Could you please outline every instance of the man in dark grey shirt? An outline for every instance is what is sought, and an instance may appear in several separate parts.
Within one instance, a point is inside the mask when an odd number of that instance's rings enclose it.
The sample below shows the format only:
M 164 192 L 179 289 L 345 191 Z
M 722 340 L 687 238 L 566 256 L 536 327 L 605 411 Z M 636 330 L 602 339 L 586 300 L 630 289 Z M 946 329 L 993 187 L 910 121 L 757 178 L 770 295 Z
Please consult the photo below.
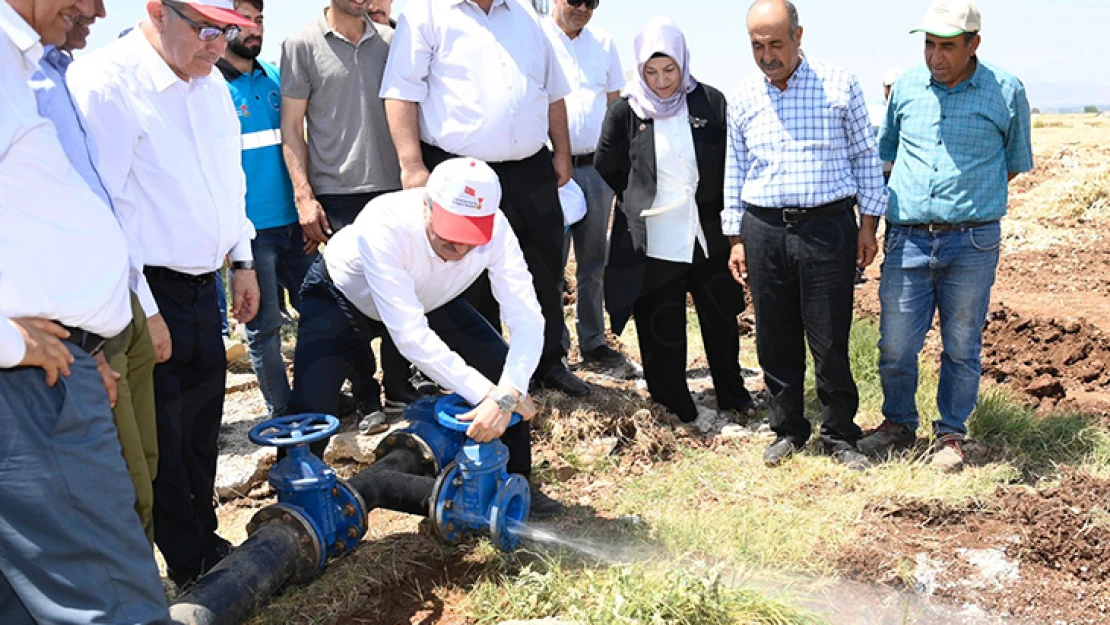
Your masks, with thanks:
M 292 182 L 307 252 L 313 250 L 337 231 L 353 222 L 366 204 L 377 195 L 401 189 L 399 164 L 385 116 L 383 101 L 378 97 L 393 29 L 371 22 L 366 8 L 348 0 L 332 0 L 319 17 L 284 42 L 281 61 L 282 131 L 284 155 Z M 417 396 L 409 381 L 409 365 L 387 337 L 383 337 L 381 351 L 386 410 L 398 410 Z M 353 380 L 362 412 L 371 413 L 383 407 L 371 372 L 361 372 L 358 380 Z

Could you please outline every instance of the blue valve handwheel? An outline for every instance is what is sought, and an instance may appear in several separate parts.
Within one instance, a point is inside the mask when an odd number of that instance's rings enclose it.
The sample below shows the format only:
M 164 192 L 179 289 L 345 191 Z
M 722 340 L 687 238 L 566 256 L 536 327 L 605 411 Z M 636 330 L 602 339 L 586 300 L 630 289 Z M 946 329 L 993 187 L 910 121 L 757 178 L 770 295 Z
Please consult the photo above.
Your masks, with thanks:
M 457 417 L 471 411 L 475 408 L 458 394 L 450 394 L 438 400 L 435 406 L 435 412 L 438 423 L 447 429 L 459 432 L 466 432 L 472 422 L 467 421 L 459 421 Z M 514 412 L 507 427 L 511 427 L 521 422 L 523 416 Z
M 325 439 L 336 431 L 340 424 L 339 419 L 333 415 L 314 413 L 291 415 L 271 419 L 257 425 L 249 431 L 249 439 L 254 443 L 261 446 L 289 447 L 311 443 Z

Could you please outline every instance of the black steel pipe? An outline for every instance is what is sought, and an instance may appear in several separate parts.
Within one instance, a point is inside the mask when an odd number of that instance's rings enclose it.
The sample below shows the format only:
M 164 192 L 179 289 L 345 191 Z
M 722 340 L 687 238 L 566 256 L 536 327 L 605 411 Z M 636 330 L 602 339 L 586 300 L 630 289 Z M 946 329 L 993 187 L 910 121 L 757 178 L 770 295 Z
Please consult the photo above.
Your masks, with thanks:
M 294 526 L 278 523 L 269 523 L 261 527 L 233 552 L 205 575 L 187 592 L 170 606 L 171 620 L 182 625 L 237 625 L 247 619 L 259 608 L 269 601 L 271 595 L 289 580 L 298 566 L 300 534 Z
M 435 484 L 435 478 L 418 474 L 423 464 L 416 452 L 406 449 L 396 449 L 348 481 L 351 487 L 359 493 L 367 507 L 366 513 L 378 508 L 382 508 L 419 516 L 428 516 L 430 509 L 429 501 Z

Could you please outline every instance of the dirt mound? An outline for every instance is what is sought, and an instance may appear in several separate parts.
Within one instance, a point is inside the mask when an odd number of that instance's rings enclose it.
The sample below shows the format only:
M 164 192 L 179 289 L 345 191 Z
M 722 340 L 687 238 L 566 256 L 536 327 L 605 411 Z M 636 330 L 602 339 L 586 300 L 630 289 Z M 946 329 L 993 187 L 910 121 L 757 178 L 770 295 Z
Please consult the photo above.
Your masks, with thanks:
M 1110 623 L 1110 481 L 1071 471 L 1063 473 L 1059 485 L 1041 490 L 1018 488 L 1003 490 L 993 500 L 957 506 L 914 501 L 871 511 L 865 538 L 837 555 L 840 565 L 855 579 L 903 586 L 915 592 L 979 606 L 992 615 L 1018 618 L 1028 622 L 1079 625 Z
M 1099 328 L 1082 320 L 1065 320 L 1055 317 L 1038 317 L 1023 315 L 1006 306 L 1000 306 L 991 311 L 984 334 L 982 359 L 984 376 L 997 382 L 1007 384 L 1030 397 L 1032 401 L 1046 407 L 1052 407 L 1069 397 L 1079 397 L 1086 393 L 1106 392 L 1110 387 L 1110 341 Z

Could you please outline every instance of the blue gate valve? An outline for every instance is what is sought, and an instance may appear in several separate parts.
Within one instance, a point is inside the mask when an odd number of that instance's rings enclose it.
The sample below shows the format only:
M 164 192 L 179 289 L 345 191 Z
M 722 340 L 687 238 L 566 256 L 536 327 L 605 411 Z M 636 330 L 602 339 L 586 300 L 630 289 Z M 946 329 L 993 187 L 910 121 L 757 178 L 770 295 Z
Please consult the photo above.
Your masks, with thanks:
M 438 534 L 446 541 L 455 543 L 472 534 L 487 532 L 498 547 L 504 551 L 513 551 L 520 542 L 515 527 L 527 521 L 530 509 L 530 494 L 528 482 L 523 476 L 507 473 L 509 450 L 501 441 L 495 440 L 485 443 L 479 443 L 468 438 L 456 454 L 453 462 L 445 467 L 436 482 L 431 499 L 433 524 Z M 473 409 L 463 398 L 457 395 L 449 395 L 436 402 L 437 423 L 448 430 L 465 433 L 471 424 L 456 418 Z M 509 423 L 510 427 L 519 423 L 523 418 L 515 412 Z
M 353 549 L 366 533 L 367 509 L 359 493 L 309 450 L 309 444 L 326 438 L 337 430 L 340 422 L 335 416 L 323 414 L 303 414 L 274 418 L 257 425 L 249 432 L 249 439 L 257 445 L 285 448 L 288 454 L 269 471 L 269 483 L 277 494 L 279 503 L 260 511 L 247 527 L 250 533 L 263 523 L 279 519 L 283 522 L 301 526 L 304 530 L 301 543 L 311 552 L 315 569 L 299 571 L 293 581 L 305 581 L 323 569 L 329 556 L 339 556 Z
M 423 462 L 422 475 L 438 476 L 454 459 L 466 439 L 465 432 L 447 428 L 441 425 L 437 418 L 438 406 L 447 397 L 423 397 L 409 404 L 404 410 L 404 425 L 388 433 L 375 450 L 375 461 L 382 459 L 395 449 L 407 448 L 417 453 Z

